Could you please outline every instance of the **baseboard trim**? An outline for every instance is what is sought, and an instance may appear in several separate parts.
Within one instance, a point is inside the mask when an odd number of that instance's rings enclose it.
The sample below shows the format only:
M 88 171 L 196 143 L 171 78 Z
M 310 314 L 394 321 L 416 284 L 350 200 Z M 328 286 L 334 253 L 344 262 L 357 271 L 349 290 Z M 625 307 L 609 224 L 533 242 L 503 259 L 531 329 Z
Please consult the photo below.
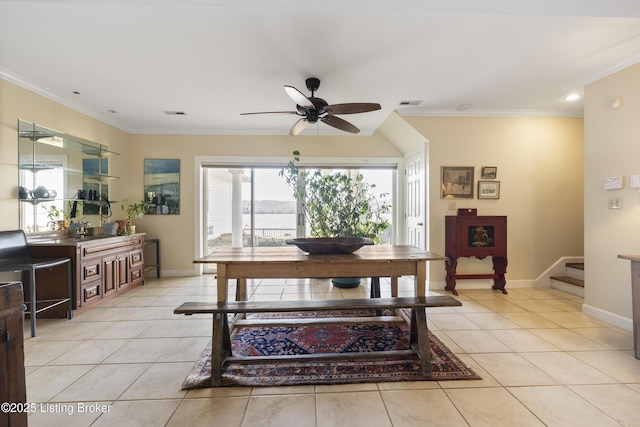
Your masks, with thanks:
M 633 320 L 616 314 L 587 304 L 582 304 L 582 313 L 584 314 L 613 325 L 632 332 L 633 330 Z
M 492 279 L 485 280 L 481 279 L 476 280 L 474 279 L 470 280 L 467 279 L 463 280 L 456 281 L 456 290 L 473 289 L 491 289 L 494 284 Z M 507 280 L 505 288 L 507 290 L 517 288 L 535 288 L 536 280 Z M 443 290 L 446 286 L 446 281 L 430 281 L 428 284 L 428 289 L 433 290 Z
M 168 277 L 187 277 L 199 275 L 193 270 L 163 270 L 165 269 L 161 270 L 161 278 Z M 151 274 L 148 276 L 152 277 L 155 277 L 155 274 Z

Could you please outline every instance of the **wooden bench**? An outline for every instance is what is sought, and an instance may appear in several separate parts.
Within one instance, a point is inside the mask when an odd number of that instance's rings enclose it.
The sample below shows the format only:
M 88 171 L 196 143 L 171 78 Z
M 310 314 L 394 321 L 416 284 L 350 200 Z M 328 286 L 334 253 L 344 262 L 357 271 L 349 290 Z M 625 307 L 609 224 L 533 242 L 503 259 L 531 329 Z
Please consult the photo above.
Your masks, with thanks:
M 174 314 L 213 314 L 213 323 L 211 363 L 211 382 L 214 387 L 221 385 L 223 367 L 225 363 L 257 363 L 266 361 L 319 360 L 333 360 L 361 358 L 397 357 L 402 358 L 419 357 L 423 374 L 427 375 L 431 373 L 431 362 L 426 315 L 426 307 L 461 306 L 461 302 L 449 296 L 427 296 L 425 297 L 409 297 L 306 301 L 239 301 L 219 303 L 186 302 L 174 310 Z M 308 355 L 234 357 L 231 350 L 230 326 L 257 327 L 284 325 L 294 325 L 299 326 L 325 324 L 351 324 L 405 322 L 409 324 L 411 349 L 380 352 L 358 353 L 328 353 Z M 251 313 L 322 311 L 372 310 L 379 314 L 382 310 L 398 310 L 405 308 L 411 309 L 410 316 L 404 318 L 399 316 L 368 316 L 295 319 L 244 319 L 244 314 Z M 236 314 L 229 326 L 228 314 Z

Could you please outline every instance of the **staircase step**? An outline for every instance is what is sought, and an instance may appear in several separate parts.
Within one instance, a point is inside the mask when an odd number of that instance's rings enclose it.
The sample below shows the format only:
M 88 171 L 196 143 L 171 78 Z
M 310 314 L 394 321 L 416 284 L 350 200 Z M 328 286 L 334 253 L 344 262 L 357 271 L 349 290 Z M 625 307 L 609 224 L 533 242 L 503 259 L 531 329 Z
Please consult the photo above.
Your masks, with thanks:
M 583 280 L 568 276 L 551 276 L 550 279 L 571 284 L 577 286 L 585 288 L 584 287 L 584 280 Z
M 584 270 L 584 263 L 566 263 L 566 267 L 582 270 Z

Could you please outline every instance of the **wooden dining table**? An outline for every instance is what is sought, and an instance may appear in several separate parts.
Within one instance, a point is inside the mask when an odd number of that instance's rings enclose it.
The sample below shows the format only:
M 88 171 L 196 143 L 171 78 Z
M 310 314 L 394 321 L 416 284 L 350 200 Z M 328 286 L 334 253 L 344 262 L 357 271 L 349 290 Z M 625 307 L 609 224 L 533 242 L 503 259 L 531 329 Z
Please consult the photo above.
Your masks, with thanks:
M 426 263 L 432 261 L 444 261 L 446 257 L 407 245 L 367 245 L 352 253 L 346 254 L 308 254 L 295 247 L 263 247 L 221 248 L 193 262 L 200 264 L 217 264 L 217 299 L 215 303 L 198 301 L 186 302 L 175 310 L 175 314 L 213 314 L 211 366 L 211 384 L 215 387 L 222 385 L 223 366 L 228 363 L 258 363 L 262 361 L 321 360 L 328 362 L 356 358 L 387 357 L 401 358 L 418 357 L 423 375 L 431 374 L 431 363 L 425 307 L 460 306 L 460 302 L 449 296 L 440 295 L 426 296 Z M 233 355 L 231 343 L 231 333 L 236 327 L 349 325 L 366 323 L 371 324 L 407 323 L 409 332 L 409 349 L 379 352 L 337 353 L 251 357 Z M 364 298 L 311 301 L 247 301 L 247 279 L 328 278 L 334 277 L 372 277 L 371 288 L 378 287 L 378 292 L 371 292 L 372 298 Z M 247 319 L 246 313 L 365 310 L 375 310 L 375 316 L 352 315 L 306 318 Z M 413 276 L 414 286 L 414 295 L 410 297 L 398 297 L 398 279 L 402 276 Z M 380 298 L 379 277 L 390 277 L 392 298 Z M 229 280 L 237 280 L 235 302 L 229 302 Z M 384 310 L 391 310 L 395 315 L 382 314 Z
M 217 264 L 217 302 L 226 302 L 228 298 L 230 279 L 237 279 L 236 301 L 247 301 L 246 284 L 247 279 L 282 278 L 322 278 L 345 277 L 369 277 L 374 278 L 387 277 L 391 279 L 392 296 L 397 296 L 398 278 L 402 276 L 414 276 L 414 296 L 426 296 L 426 263 L 432 261 L 444 261 L 446 257 L 409 245 L 367 245 L 350 254 L 309 254 L 293 246 L 271 247 L 242 247 L 238 248 L 226 247 L 217 249 L 208 255 L 193 261 L 198 264 Z

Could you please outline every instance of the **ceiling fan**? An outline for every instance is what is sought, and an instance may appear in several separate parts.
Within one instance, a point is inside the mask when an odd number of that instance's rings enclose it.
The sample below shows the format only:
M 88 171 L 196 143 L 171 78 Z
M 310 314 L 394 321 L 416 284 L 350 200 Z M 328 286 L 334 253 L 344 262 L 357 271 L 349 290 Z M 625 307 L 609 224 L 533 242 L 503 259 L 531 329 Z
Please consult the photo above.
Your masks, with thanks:
M 317 78 L 307 78 L 306 83 L 307 89 L 312 93 L 309 98 L 293 86 L 285 85 L 284 88 L 289 97 L 296 103 L 296 111 L 284 111 L 241 113 L 241 115 L 268 114 L 295 114 L 302 117 L 290 129 L 289 136 L 299 135 L 309 123 L 313 124 L 319 120 L 330 126 L 340 130 L 356 134 L 360 131 L 357 127 L 345 120 L 335 115 L 352 114 L 374 111 L 381 108 L 380 104 L 376 103 L 355 103 L 329 104 L 323 99 L 314 96 L 316 91 L 319 87 L 321 81 Z

